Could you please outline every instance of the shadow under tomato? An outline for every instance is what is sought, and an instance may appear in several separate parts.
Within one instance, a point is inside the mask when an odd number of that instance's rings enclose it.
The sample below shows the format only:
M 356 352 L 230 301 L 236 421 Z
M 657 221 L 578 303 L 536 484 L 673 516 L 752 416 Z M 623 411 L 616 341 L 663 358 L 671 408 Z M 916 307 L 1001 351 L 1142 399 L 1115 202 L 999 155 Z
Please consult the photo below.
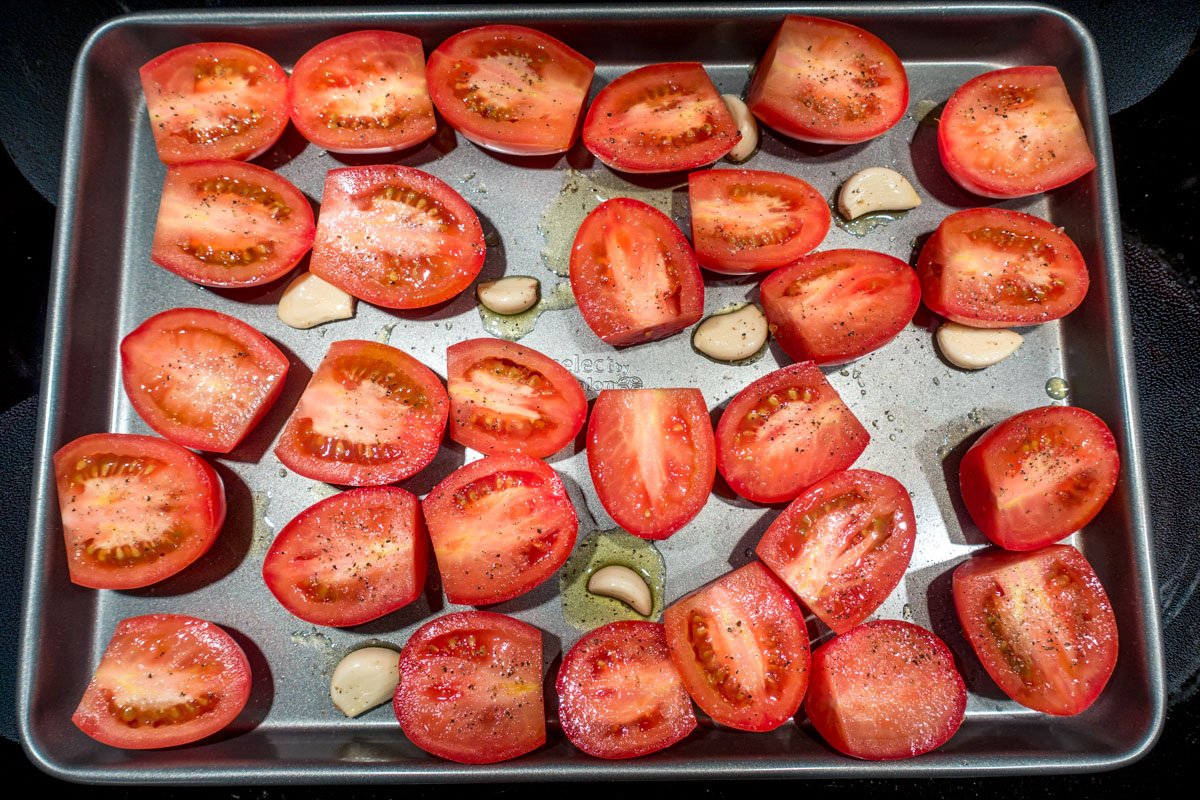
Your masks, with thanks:
M 308 147 L 309 143 L 296 127 L 289 122 L 278 141 L 264 153 L 253 160 L 252 163 L 270 170 L 276 170 L 285 165 L 299 155 Z
M 942 163 L 938 146 L 938 122 L 945 107 L 944 103 L 929 112 L 917 126 L 910 147 L 913 170 L 919 186 L 941 203 L 959 209 L 994 205 L 998 200 L 977 195 L 965 190 L 952 179 Z
M 288 359 L 289 368 L 282 391 L 270 409 L 240 444 L 221 458 L 241 463 L 259 464 L 286 422 L 312 377 L 312 372 L 299 358 L 296 354 L 278 340 L 271 340 Z
M 203 287 L 214 294 L 231 301 L 254 305 L 277 305 L 291 282 L 298 276 L 308 271 L 311 255 L 311 251 L 304 255 L 293 269 L 276 279 L 251 286 L 239 287 Z
M 419 168 L 440 158 L 454 150 L 458 145 L 454 130 L 439 116 L 436 116 L 437 126 L 431 137 L 412 146 L 393 151 L 380 153 L 349 153 L 326 151 L 329 157 L 342 166 L 354 167 L 387 164 L 397 164 L 414 168 Z
M 739 538 L 732 548 L 727 562 L 732 569 L 737 569 L 755 560 L 755 550 L 765 531 L 778 516 L 778 511 L 768 508 L 763 508 L 764 512 L 755 521 Z
M 230 725 L 213 737 L 210 741 L 216 741 L 241 735 L 254 730 L 265 720 L 273 704 L 274 696 L 274 686 L 273 675 L 269 662 L 257 644 L 242 632 L 228 626 L 221 626 L 243 650 L 249 663 L 252 677 L 250 695 L 246 706 Z
M 809 167 L 828 164 L 839 165 L 851 162 L 870 145 L 870 141 L 850 144 L 821 144 L 802 141 L 788 137 L 764 125 L 759 124 L 760 138 L 759 149 L 764 152 L 787 160 L 792 163 L 802 163 Z
M 920 467 L 934 496 L 950 540 L 957 544 L 975 545 L 988 543 L 987 538 L 972 520 L 962 500 L 958 477 L 961 459 L 988 426 L 972 431 L 965 431 L 959 421 L 934 430 L 923 437 L 916 452 L 920 453 Z

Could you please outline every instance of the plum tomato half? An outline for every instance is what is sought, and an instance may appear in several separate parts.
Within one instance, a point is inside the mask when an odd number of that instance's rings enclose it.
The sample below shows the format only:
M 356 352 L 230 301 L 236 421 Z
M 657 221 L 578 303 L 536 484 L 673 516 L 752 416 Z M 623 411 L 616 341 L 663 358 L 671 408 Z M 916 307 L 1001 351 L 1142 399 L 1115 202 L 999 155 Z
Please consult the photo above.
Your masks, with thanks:
M 403 732 L 414 745 L 438 757 L 465 764 L 487 764 L 511 759 L 530 752 L 546 742 L 546 728 L 543 687 L 541 631 L 514 618 L 490 612 L 470 611 L 446 614 L 425 624 L 412 635 L 401 652 L 399 663 L 400 681 L 393 700 L 394 710 Z
M 1120 467 L 1115 439 L 1107 425 L 1093 413 L 1077 407 L 1050 406 L 1019 413 L 989 429 L 964 455 L 960 464 L 959 481 L 965 505 L 973 520 L 991 541 L 1009 550 L 1034 550 L 1053 543 L 1086 526 L 1099 512 L 1115 489 Z
M 964 632 L 989 675 L 1005 693 L 1021 705 L 1049 714 L 1063 716 L 1081 713 L 1096 700 L 1112 674 L 1118 655 L 1118 632 L 1111 604 L 1093 569 L 1081 553 L 1069 545 L 1053 545 L 1033 552 L 1019 553 L 992 550 L 971 558 L 955 569 L 952 580 L 955 608 Z
M 832 474 L 806 489 L 771 523 L 756 548 L 757 555 L 834 633 L 843 634 L 870 616 L 901 581 L 910 562 L 916 535 L 915 513 L 907 490 L 893 477 L 867 470 L 849 470 Z
M 393 483 L 416 474 L 433 460 L 439 448 L 448 416 L 448 397 L 438 377 L 420 362 L 397 348 L 371 341 L 350 340 L 333 343 L 297 403 L 280 436 L 275 452 L 283 464 L 304 477 L 338 485 L 373 486 Z
M 134 589 L 154 584 L 183 570 L 203 555 L 214 542 L 224 522 L 226 507 L 223 484 L 212 466 L 180 445 L 152 436 L 106 433 L 83 436 L 57 450 L 53 460 L 71 582 L 77 585 L 101 589 Z
M 808 685 L 809 641 L 803 614 L 789 590 L 763 564 L 752 562 L 679 599 L 665 611 L 664 624 L 672 658 L 692 699 L 718 723 L 742 730 L 763 732 L 778 728 L 797 712 Z

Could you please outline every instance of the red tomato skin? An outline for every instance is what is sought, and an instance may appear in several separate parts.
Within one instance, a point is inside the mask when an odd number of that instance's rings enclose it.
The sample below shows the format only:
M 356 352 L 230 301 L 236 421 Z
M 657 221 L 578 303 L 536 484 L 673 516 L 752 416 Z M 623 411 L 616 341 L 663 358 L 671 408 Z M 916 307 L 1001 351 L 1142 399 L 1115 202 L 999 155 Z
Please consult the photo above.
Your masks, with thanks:
M 321 500 L 296 516 L 277 535 L 264 559 L 262 573 L 268 589 L 287 610 L 300 619 L 313 624 L 335 627 L 356 626 L 387 615 L 411 603 L 420 596 L 424 588 L 429 548 L 420 502 L 414 495 L 399 487 L 384 486 L 353 489 Z M 360 527 L 362 537 L 373 534 L 388 540 L 403 539 L 410 549 L 402 556 L 369 554 L 360 549 L 353 551 L 370 562 L 365 567 L 355 561 L 352 566 L 363 571 L 350 574 L 358 579 L 349 590 L 357 593 L 348 609 L 340 602 L 314 597 L 295 583 L 303 574 L 295 571 L 326 554 L 335 559 L 341 548 L 353 546 L 348 540 L 355 532 L 342 530 L 344 521 Z M 308 571 L 315 581 L 323 573 L 311 566 Z M 376 565 L 381 576 L 366 570 Z M 361 547 L 364 543 L 360 541 L 352 544 Z
M 918 626 L 897 620 L 882 620 L 863 624 L 831 640 L 813 652 L 811 674 L 805 706 L 807 716 L 827 743 L 840 752 L 864 760 L 892 760 L 917 756 L 940 747 L 956 733 L 965 716 L 967 696 L 965 684 L 956 667 L 953 654 L 936 635 Z
M 251 326 L 235 318 L 212 310 L 193 308 L 177 308 L 152 316 L 124 338 L 121 343 L 122 377 L 127 396 L 143 421 L 159 434 L 184 447 L 222 453 L 231 452 L 258 423 L 276 401 L 284 386 L 289 367 L 288 359 L 269 339 Z M 229 427 L 205 427 L 176 417 L 154 402 L 152 389 L 144 382 L 152 376 L 171 381 L 176 376 L 163 372 L 148 377 L 144 368 L 158 352 L 156 346 L 161 337 L 169 336 L 171 332 L 187 330 L 211 331 L 230 338 L 245 351 L 234 358 L 251 358 L 265 374 L 266 389 L 254 397 L 254 386 L 240 386 L 236 397 L 239 403 L 249 403 L 251 412 Z M 200 383 L 214 374 L 202 372 L 195 378 Z
M 244 652 L 232 637 L 215 624 L 189 616 L 169 614 L 154 614 L 123 619 L 117 626 L 99 666 L 72 717 L 74 724 L 91 738 L 112 747 L 137 750 L 173 747 L 198 741 L 224 728 L 236 718 L 248 702 L 251 686 L 251 670 Z M 107 664 L 114 662 L 118 671 L 126 666 L 126 650 L 134 650 L 134 654 L 154 657 L 153 666 L 157 666 L 173 652 L 170 646 L 202 648 L 207 673 L 215 665 L 220 666 L 219 683 L 214 695 L 215 706 L 190 720 L 162 725 L 129 725 L 116 718 L 110 709 L 109 690 L 100 685 L 100 674 Z M 136 693 L 140 685 L 130 688 Z
M 971 517 L 992 542 L 1008 550 L 1027 551 L 1045 547 L 1083 528 L 1095 518 L 1115 489 L 1120 467 L 1116 441 L 1107 425 L 1096 415 L 1078 407 L 1048 406 L 1020 413 L 994 426 L 981 436 L 962 458 L 959 473 L 959 482 L 964 502 Z M 1004 473 L 1016 473 L 1026 482 L 1033 478 L 1026 464 L 1025 442 L 1041 446 L 1054 434 L 1064 447 L 1054 447 L 1054 465 L 1076 466 L 1084 463 L 1083 474 L 1078 470 L 1062 473 L 1058 484 L 1041 492 L 1038 512 L 1019 506 L 1010 510 L 1002 507 Z
M 53 459 L 71 581 L 77 585 L 99 589 L 133 589 L 151 585 L 178 573 L 204 555 L 216 539 L 226 516 L 226 498 L 222 481 L 211 465 L 177 444 L 151 436 L 103 433 L 86 435 L 65 445 L 54 454 Z M 97 454 L 124 455 L 132 459 L 148 457 L 162 462 L 171 468 L 188 470 L 193 485 L 186 487 L 197 531 L 172 550 L 157 556 L 154 561 L 139 564 L 134 560 L 113 569 L 98 563 L 86 553 L 87 540 L 75 541 L 69 520 L 73 501 L 71 473 L 81 461 Z M 162 514 L 156 507 L 151 513 Z
M 598 628 L 582 636 L 563 659 L 556 681 L 561 725 L 567 737 L 578 749 L 594 757 L 612 759 L 632 758 L 660 751 L 686 738 L 697 726 L 690 698 L 671 659 L 663 624 L 646 621 L 619 621 Z M 634 693 L 652 691 L 657 704 L 649 714 L 651 719 L 614 716 L 613 706 L 621 701 L 623 692 Z
M 1021 66 L 993 71 L 976 77 L 959 87 L 943 107 L 938 130 L 938 147 L 942 164 L 953 180 L 969 192 L 985 197 L 1000 199 L 1028 196 L 1051 190 L 1072 182 L 1095 169 L 1096 163 L 1065 85 L 1057 68 L 1049 66 Z M 999 170 L 989 170 L 970 163 L 971 150 L 993 151 L 1000 164 L 1013 162 L 1003 154 L 1014 143 L 1003 137 L 991 136 L 974 146 L 953 128 L 957 118 L 975 120 L 978 107 L 1003 115 L 1004 111 L 994 98 L 980 97 L 978 93 L 1001 89 L 1001 96 L 1008 80 L 1012 82 L 1008 90 L 1029 89 L 1057 94 L 1060 100 L 1065 99 L 1073 123 L 1048 155 L 1055 160 L 1054 148 L 1062 151 L 1069 157 L 1051 170 L 1031 175 L 1005 175 Z
M 878 349 L 890 342 L 908 325 L 920 304 L 921 287 L 915 272 L 906 263 L 886 254 L 866 250 L 842 249 L 814 253 L 772 273 L 760 286 L 760 295 L 771 332 L 789 357 L 796 361 L 811 361 L 820 365 L 837 365 L 852 361 Z M 790 299 L 789 293 L 806 286 L 818 288 L 831 269 L 838 269 L 843 262 L 850 273 L 829 290 L 828 299 L 842 302 L 822 303 L 820 298 L 806 297 L 797 302 Z M 850 315 L 845 309 L 856 300 L 861 302 Z M 843 294 L 848 283 L 850 296 Z M 830 313 L 837 316 L 831 325 Z

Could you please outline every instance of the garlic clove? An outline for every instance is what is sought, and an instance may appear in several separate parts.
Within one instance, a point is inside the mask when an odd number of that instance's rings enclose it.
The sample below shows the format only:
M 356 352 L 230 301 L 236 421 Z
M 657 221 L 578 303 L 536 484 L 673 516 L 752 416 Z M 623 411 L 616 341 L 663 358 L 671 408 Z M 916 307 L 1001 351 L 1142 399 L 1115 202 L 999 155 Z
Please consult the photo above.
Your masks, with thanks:
M 524 276 L 510 276 L 494 281 L 480 283 L 477 288 L 477 298 L 482 305 L 496 314 L 513 315 L 521 313 L 533 307 L 538 301 L 540 293 L 540 282 L 535 278 Z
M 277 313 L 280 320 L 288 326 L 299 329 L 308 329 L 327 322 L 351 318 L 354 314 L 354 297 L 311 273 L 306 272 L 296 277 L 285 290 L 278 304 Z
M 696 329 L 693 336 L 693 346 L 703 354 L 715 360 L 727 362 L 735 362 L 749 358 L 759 351 L 767 341 L 768 324 L 764 314 L 758 306 L 752 303 L 731 312 L 714 314 L 703 321 Z
M 616 599 L 624 603 L 643 616 L 650 616 L 653 606 L 653 601 L 649 587 L 640 575 L 631 569 L 621 565 L 608 565 L 596 571 L 589 579 L 587 587 L 591 593 Z
M 340 661 L 333 673 L 330 686 L 330 693 L 333 704 L 348 717 L 354 717 L 392 699 L 399 682 L 398 664 L 400 655 L 397 651 L 382 647 L 366 647 L 351 652 Z
M 759 139 L 758 125 L 757 121 L 745 103 L 740 97 L 730 94 L 725 94 L 721 97 L 738 127 L 741 138 L 727 155 L 728 160 L 735 162 L 741 162 L 746 160 L 757 150 Z
M 977 370 L 996 364 L 1013 354 L 1023 342 L 1023 337 L 1014 331 L 1006 329 L 975 328 L 948 321 L 940 326 L 936 334 L 937 344 L 943 356 L 954 365 L 964 369 Z
M 857 172 L 842 185 L 838 199 L 838 211 L 849 221 L 872 211 L 895 211 L 906 210 L 919 206 L 921 200 L 910 182 L 902 175 L 894 170 L 880 167 L 871 167 Z

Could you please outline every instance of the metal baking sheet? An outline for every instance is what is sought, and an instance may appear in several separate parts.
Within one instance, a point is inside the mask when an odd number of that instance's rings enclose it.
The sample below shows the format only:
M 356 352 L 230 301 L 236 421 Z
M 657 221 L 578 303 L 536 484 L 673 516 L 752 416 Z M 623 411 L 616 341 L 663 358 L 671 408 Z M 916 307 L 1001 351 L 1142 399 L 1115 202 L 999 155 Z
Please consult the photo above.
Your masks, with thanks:
M 1097 51 L 1086 31 L 1071 17 L 1039 5 L 883 5 L 527 8 L 146 13 L 117 19 L 93 33 L 77 60 L 65 151 L 32 506 L 18 711 L 29 758 L 53 775 L 84 782 L 241 783 L 428 782 L 569 779 L 983 775 L 1108 769 L 1130 762 L 1150 749 L 1164 720 L 1163 675 L 1112 162 Z M 670 60 L 702 60 L 722 92 L 740 93 L 785 12 L 838 17 L 876 32 L 902 56 L 912 85 L 909 113 L 892 132 L 865 144 L 837 148 L 799 144 L 767 132 L 749 167 L 796 173 L 830 197 L 843 179 L 864 166 L 889 165 L 914 178 L 924 205 L 859 237 L 835 226 L 822 247 L 866 247 L 907 259 L 948 212 L 980 203 L 953 185 L 937 162 L 934 125 L 921 120 L 966 79 L 989 69 L 1022 64 L 1054 64 L 1062 71 L 1099 160 L 1097 171 L 1051 194 L 998 203 L 1050 219 L 1069 230 L 1091 267 L 1092 287 L 1082 307 L 1063 321 L 1029 329 L 1018 356 L 980 373 L 959 372 L 940 360 L 932 344 L 933 321 L 924 309 L 894 343 L 827 376 L 871 432 L 872 442 L 857 465 L 893 474 L 913 493 L 919 534 L 909 573 L 876 616 L 910 619 L 939 633 L 956 653 L 971 695 L 960 733 L 938 751 L 906 762 L 870 763 L 844 758 L 825 746 L 803 718 L 768 734 L 745 734 L 703 723 L 694 736 L 662 753 L 633 761 L 609 762 L 584 756 L 567 742 L 554 719 L 553 679 L 562 654 L 581 634 L 563 620 L 556 580 L 497 608 L 544 630 L 549 743 L 531 755 L 487 767 L 457 765 L 428 756 L 405 740 L 387 705 L 348 721 L 328 701 L 328 675 L 343 653 L 372 639 L 401 644 L 430 614 L 448 611 L 436 587 L 414 606 L 353 630 L 317 629 L 292 617 L 270 596 L 260 577 L 261 556 L 282 525 L 331 489 L 283 470 L 270 447 L 309 376 L 332 340 L 386 338 L 444 375 L 446 345 L 485 334 L 470 290 L 442 307 L 398 314 L 360 303 L 356 318 L 308 331 L 289 330 L 274 315 L 284 282 L 252 291 L 215 291 L 192 285 L 150 263 L 149 252 L 164 168 L 156 156 L 137 75 L 137 66 L 172 47 L 199 41 L 236 41 L 262 49 L 286 66 L 323 38 L 365 27 L 392 28 L 422 37 L 427 52 L 452 33 L 481 23 L 529 24 L 560 38 L 598 62 L 593 92 L 635 65 Z M 950 571 L 983 542 L 951 488 L 965 440 L 1019 410 L 1049 404 L 1044 385 L 1053 376 L 1069 381 L 1069 401 L 1099 413 L 1117 434 L 1124 469 L 1115 496 L 1077 544 L 1095 566 L 1113 601 L 1122 641 L 1116 672 L 1098 703 L 1077 718 L 1051 718 L 1020 707 L 1002 695 L 984 673 L 954 622 L 949 586 Z M 120 387 L 117 350 L 120 338 L 153 313 L 184 304 L 211 308 L 245 319 L 279 343 L 294 363 L 282 398 L 258 429 L 231 456 L 212 459 L 227 484 L 230 512 L 223 536 L 204 559 L 165 583 L 134 592 L 92 591 L 69 583 L 49 455 L 79 435 L 100 431 L 146 431 Z M 225 625 L 246 647 L 256 676 L 250 705 L 229 730 L 205 743 L 163 751 L 121 751 L 98 744 L 76 730 L 69 718 L 119 618 L 155 611 L 189 613 Z M 560 158 L 520 159 L 490 155 L 444 129 L 432 142 L 398 159 L 446 179 L 477 209 L 490 243 L 481 281 L 505 274 L 534 274 L 549 289 L 557 279 L 543 261 L 542 210 L 559 201 L 565 180 L 594 180 L 611 192 L 642 191 L 686 221 L 681 176 L 622 182 L 579 147 Z M 689 335 L 618 350 L 599 342 L 574 309 L 547 313 L 523 342 L 560 359 L 594 392 L 606 386 L 698 386 L 716 410 L 745 384 L 788 361 L 776 348 L 751 366 L 717 366 L 692 351 Z M 719 486 L 700 516 L 664 544 L 667 602 L 749 559 L 758 537 L 779 510 L 746 503 Z M 262 160 L 319 202 L 325 171 L 344 162 L 289 132 Z M 590 485 L 584 452 L 570 449 L 549 460 L 571 486 L 585 532 L 612 526 Z M 755 295 L 755 280 L 707 277 L 706 313 Z M 473 454 L 447 443 L 432 466 L 403 485 L 420 494 Z

